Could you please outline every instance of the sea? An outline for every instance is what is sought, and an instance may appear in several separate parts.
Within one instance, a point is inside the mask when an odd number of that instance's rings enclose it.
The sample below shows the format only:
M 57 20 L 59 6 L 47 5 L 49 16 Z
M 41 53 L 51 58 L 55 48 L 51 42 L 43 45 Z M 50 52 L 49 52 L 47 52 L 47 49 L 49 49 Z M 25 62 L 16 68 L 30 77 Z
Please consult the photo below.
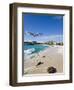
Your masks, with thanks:
M 38 54 L 39 52 L 44 50 L 48 48 L 48 46 L 39 44 L 29 45 L 31 44 L 24 44 L 24 55 L 28 57 L 31 55 L 31 56 L 35 54 Z

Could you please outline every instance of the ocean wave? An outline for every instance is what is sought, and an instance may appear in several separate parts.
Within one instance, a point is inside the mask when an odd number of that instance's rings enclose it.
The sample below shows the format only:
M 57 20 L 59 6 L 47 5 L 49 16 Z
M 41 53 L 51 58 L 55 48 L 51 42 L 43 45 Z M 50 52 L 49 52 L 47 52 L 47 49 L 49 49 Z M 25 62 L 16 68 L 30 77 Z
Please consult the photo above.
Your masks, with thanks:
M 33 53 L 34 51 L 35 53 L 35 48 L 31 48 L 31 49 L 24 50 L 24 54 L 28 55 Z

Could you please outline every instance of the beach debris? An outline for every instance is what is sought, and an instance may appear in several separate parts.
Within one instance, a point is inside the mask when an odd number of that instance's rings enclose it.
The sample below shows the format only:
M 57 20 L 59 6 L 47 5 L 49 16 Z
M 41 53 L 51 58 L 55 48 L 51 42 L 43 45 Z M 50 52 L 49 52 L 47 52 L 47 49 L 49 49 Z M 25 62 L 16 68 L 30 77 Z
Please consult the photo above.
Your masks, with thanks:
M 36 66 L 38 66 L 44 63 L 40 61 L 41 62 L 38 62 Z
M 51 66 L 52 67 L 48 67 L 47 72 L 50 73 L 56 73 L 57 71 L 55 67 Z
M 46 56 L 43 56 L 44 59 Z

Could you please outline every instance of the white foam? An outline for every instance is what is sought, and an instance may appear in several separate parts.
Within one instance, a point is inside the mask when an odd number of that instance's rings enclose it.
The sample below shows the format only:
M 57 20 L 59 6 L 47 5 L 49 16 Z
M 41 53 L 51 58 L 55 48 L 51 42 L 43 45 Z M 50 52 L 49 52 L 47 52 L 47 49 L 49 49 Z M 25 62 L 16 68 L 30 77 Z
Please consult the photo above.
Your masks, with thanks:
M 35 50 L 35 48 L 31 48 L 31 49 L 24 50 L 24 54 L 28 55 L 29 54 L 33 53 Z

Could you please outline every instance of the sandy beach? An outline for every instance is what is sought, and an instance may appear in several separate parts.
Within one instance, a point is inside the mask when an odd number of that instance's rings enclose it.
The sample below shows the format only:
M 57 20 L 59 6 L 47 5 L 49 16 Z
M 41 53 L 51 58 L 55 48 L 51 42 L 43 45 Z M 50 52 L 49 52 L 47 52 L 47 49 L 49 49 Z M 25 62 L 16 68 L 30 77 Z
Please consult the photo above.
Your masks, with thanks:
M 36 54 L 30 58 L 28 58 L 26 59 L 28 60 L 24 59 L 24 73 L 25 75 L 30 74 L 44 74 L 42 73 L 47 74 L 48 72 L 47 71 L 48 67 L 55 67 L 57 71 L 56 73 L 62 73 L 63 71 L 63 46 L 49 46 L 48 48 L 43 51 L 39 52 L 39 54 Z M 42 64 L 37 66 L 38 62 L 42 62 Z

